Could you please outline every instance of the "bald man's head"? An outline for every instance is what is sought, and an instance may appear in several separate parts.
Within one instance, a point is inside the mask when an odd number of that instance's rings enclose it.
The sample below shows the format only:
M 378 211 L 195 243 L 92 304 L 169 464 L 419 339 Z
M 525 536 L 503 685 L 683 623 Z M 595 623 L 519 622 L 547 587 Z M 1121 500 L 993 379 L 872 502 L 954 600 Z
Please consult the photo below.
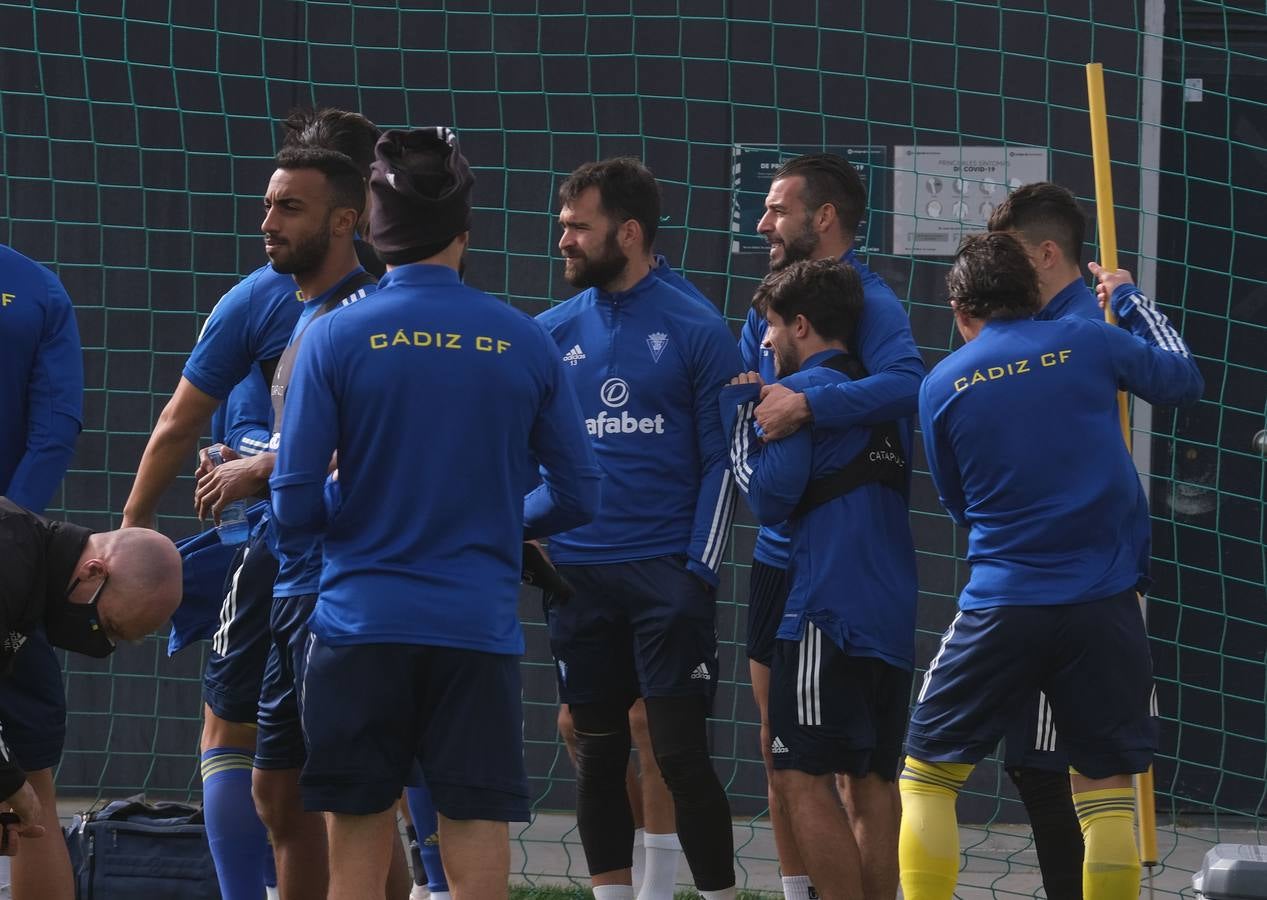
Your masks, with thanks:
M 144 637 L 169 619 L 182 598 L 182 562 L 179 552 L 169 539 L 155 531 L 142 528 L 125 528 L 114 531 L 97 533 L 90 536 L 77 564 L 74 577 L 87 582 L 104 577 L 109 581 L 99 598 L 97 613 L 108 635 L 115 639 L 132 640 Z M 91 598 L 90 584 L 72 594 L 71 601 L 85 603 Z

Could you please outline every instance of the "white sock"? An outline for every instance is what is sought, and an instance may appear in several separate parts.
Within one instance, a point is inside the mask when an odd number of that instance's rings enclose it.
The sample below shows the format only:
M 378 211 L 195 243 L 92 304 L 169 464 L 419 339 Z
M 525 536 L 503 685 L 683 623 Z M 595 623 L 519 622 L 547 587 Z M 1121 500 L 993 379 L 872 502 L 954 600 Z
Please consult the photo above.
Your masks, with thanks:
M 595 900 L 635 900 L 635 896 L 632 885 L 605 885 L 592 887 Z
M 732 886 L 726 889 L 715 891 L 705 891 L 701 890 L 700 893 L 702 900 L 736 900 L 736 887 Z
M 632 884 L 636 891 L 643 881 L 645 866 L 644 839 L 645 835 L 645 829 L 640 827 L 635 829 L 632 853 Z
M 637 900 L 673 900 L 678 865 L 681 854 L 681 845 L 676 833 L 661 834 L 645 833 L 643 840 L 646 855 L 645 874 L 641 889 L 637 896 Z
M 446 891 L 442 891 L 440 892 L 434 892 L 429 894 L 430 900 L 451 900 L 450 892 Z
M 267 900 L 279 900 L 280 896 L 278 890 L 275 886 L 266 886 L 266 896 Z
M 795 876 L 782 876 L 782 883 L 785 900 L 813 900 L 818 897 L 816 892 L 811 894 L 813 889 L 808 875 L 799 875 Z

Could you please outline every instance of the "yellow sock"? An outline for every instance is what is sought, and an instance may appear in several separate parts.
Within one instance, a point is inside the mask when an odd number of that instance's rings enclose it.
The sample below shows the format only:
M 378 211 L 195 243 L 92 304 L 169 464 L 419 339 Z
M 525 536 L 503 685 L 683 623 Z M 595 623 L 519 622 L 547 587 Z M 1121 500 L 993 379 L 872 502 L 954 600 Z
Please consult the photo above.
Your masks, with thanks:
M 1083 874 L 1084 900 L 1134 900 L 1139 896 L 1141 867 L 1134 835 L 1134 791 L 1128 787 L 1073 793 L 1073 801 L 1084 837 L 1085 851 Z
M 902 816 L 899 843 L 900 878 L 904 897 L 908 900 L 948 900 L 953 896 L 959 865 L 959 845 L 955 805 L 958 792 L 974 767 L 967 764 L 923 762 L 908 756 L 899 784 L 902 801 Z

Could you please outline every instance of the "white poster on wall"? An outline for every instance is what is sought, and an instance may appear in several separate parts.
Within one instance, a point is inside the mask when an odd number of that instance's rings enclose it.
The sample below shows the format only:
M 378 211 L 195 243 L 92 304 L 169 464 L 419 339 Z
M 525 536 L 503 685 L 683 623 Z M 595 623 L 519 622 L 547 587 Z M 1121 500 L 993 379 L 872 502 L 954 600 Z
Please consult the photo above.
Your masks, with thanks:
M 896 255 L 933 256 L 953 256 L 964 233 L 983 230 L 991 213 L 1010 191 L 1023 184 L 1048 179 L 1048 152 L 1045 148 L 1009 146 L 900 146 L 894 146 L 893 169 L 894 196 L 892 252 Z

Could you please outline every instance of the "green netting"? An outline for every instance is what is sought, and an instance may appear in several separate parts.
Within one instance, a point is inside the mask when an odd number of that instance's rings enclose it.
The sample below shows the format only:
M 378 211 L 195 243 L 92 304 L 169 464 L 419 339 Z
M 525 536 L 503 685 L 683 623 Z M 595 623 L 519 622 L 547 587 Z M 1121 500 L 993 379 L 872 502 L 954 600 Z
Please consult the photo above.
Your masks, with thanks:
M 966 199 L 969 223 L 995 177 L 979 171 L 946 181 L 942 211 L 895 200 L 904 165 L 894 147 L 944 148 L 968 162 L 982 147 L 1046 151 L 1045 173 L 1093 203 L 1083 63 L 1105 63 L 1122 261 L 1163 301 L 1200 358 L 1208 389 L 1194 411 L 1137 410 L 1135 442 L 1153 502 L 1156 586 L 1149 605 L 1163 729 L 1157 772 L 1162 894 L 1176 894 L 1211 841 L 1257 839 L 1264 803 L 1264 467 L 1249 441 L 1263 427 L 1267 389 L 1264 193 L 1264 8 L 1246 3 L 1056 0 L 1006 2 L 739 0 L 453 0 L 429 4 L 258 1 L 204 5 L 159 0 L 0 1 L 0 239 L 57 269 L 76 302 L 87 365 L 85 433 L 53 512 L 99 528 L 116 524 L 147 435 L 215 298 L 261 262 L 258 203 L 277 141 L 276 121 L 295 103 L 357 108 L 384 126 L 454 124 L 479 176 L 470 281 L 533 313 L 569 294 L 556 253 L 554 189 L 577 163 L 623 152 L 643 156 L 665 187 L 661 248 L 738 324 L 766 261 L 760 253 L 732 253 L 735 145 L 784 148 L 869 148 L 868 261 L 907 302 L 917 341 L 931 366 L 955 345 L 942 285 L 945 258 L 900 249 L 894 215 L 911 216 L 918 235 Z M 196 796 L 200 650 L 168 659 L 158 637 L 100 664 L 67 660 L 70 732 L 59 780 L 63 794 L 101 798 L 137 790 Z M 740 823 L 741 887 L 773 887 L 765 795 L 742 646 L 753 524 L 737 521 L 720 597 L 724 673 L 713 731 L 715 756 Z M 554 684 L 534 598 L 524 595 L 530 650 L 524 664 L 529 764 L 539 818 L 518 837 L 517 877 L 529 882 L 581 879 L 585 869 L 571 820 L 546 814 L 572 808 L 572 771 L 554 733 Z M 978 769 L 961 804 L 968 883 L 999 896 L 1039 896 L 1032 848 L 1008 779 L 990 763 Z M 925 664 L 954 608 L 964 546 L 921 473 L 912 500 L 921 574 L 919 661 Z M 168 492 L 160 522 L 173 537 L 194 531 L 188 477 Z

